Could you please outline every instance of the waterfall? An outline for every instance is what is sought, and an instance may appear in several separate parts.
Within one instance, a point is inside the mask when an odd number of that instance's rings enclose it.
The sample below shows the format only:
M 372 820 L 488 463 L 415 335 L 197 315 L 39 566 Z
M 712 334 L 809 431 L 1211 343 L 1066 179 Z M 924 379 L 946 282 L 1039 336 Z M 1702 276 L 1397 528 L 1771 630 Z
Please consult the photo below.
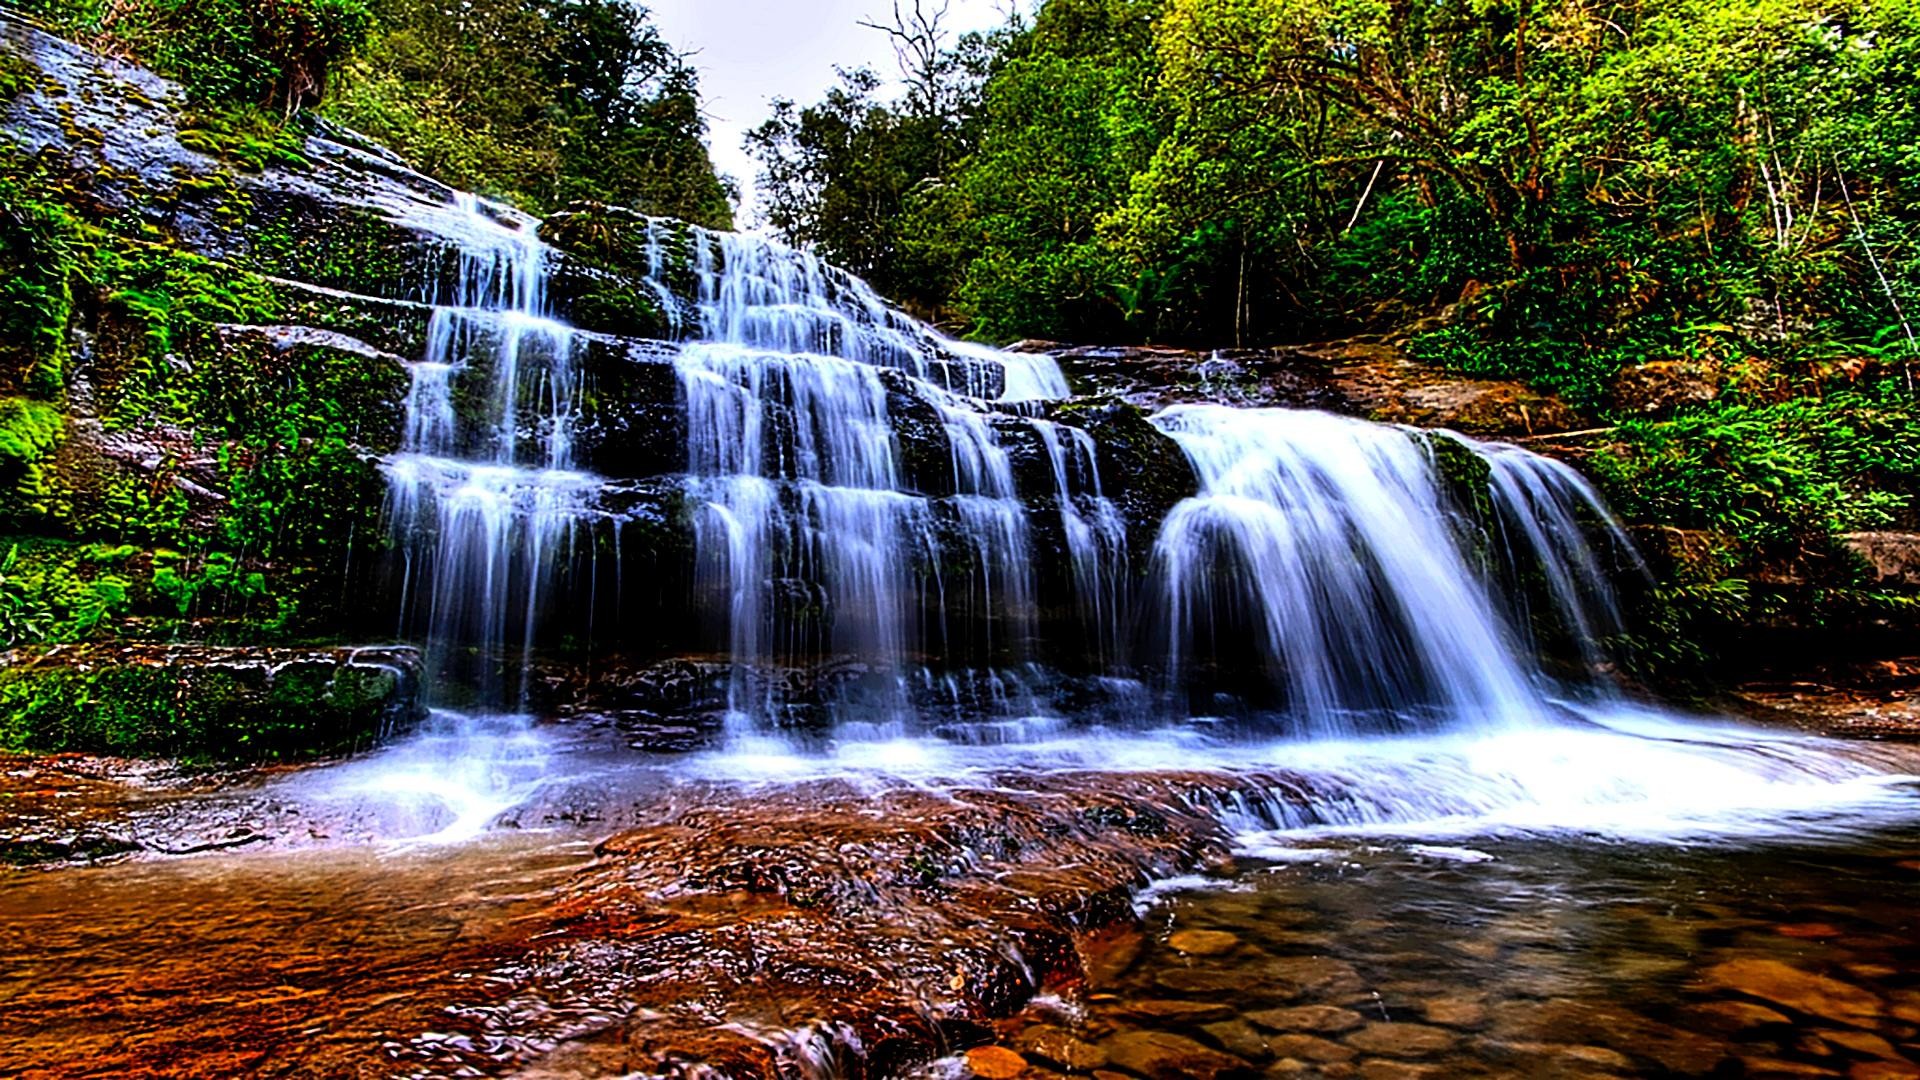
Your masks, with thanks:
M 946 341 L 889 307 L 861 281 L 824 265 L 813 254 L 748 237 L 689 230 L 701 339 L 682 345 L 677 362 L 685 405 L 700 596 L 726 599 L 709 607 L 722 618 L 733 671 L 729 693 L 730 722 L 739 730 L 777 719 L 782 704 L 764 676 L 772 665 L 806 665 L 841 658 L 863 666 L 859 703 L 842 700 L 839 719 L 896 725 L 904 720 L 913 658 L 920 651 L 973 655 L 987 665 L 1022 659 L 1034 630 L 1027 515 L 987 399 L 1011 389 L 1024 395 L 1065 386 L 1055 366 L 1049 379 L 1032 359 L 1010 366 L 997 353 Z M 946 469 L 910 477 L 899 433 L 909 423 L 945 449 Z M 649 251 L 662 250 L 670 222 L 649 223 Z M 956 619 L 983 629 L 977 642 L 956 641 Z
M 429 300 L 433 305 L 423 357 L 410 366 L 403 446 L 383 464 L 389 483 L 389 515 L 403 563 L 402 602 L 404 626 L 429 644 L 435 674 L 468 683 L 486 705 L 516 705 L 525 696 L 525 664 L 510 693 L 501 672 L 514 648 L 523 656 L 532 650 L 554 568 L 596 518 L 600 483 L 573 468 L 573 427 L 581 386 L 575 370 L 578 333 L 548 314 L 546 253 L 532 221 L 463 194 L 451 209 L 433 219 L 433 228 L 456 243 L 453 273 Z
M 1601 563 L 1576 518 L 1581 508 L 1609 522 L 1595 495 L 1571 470 L 1511 446 L 1488 446 L 1449 436 L 1488 466 L 1488 489 L 1509 561 L 1508 574 L 1492 575 L 1474 557 L 1479 523 L 1461 524 L 1427 437 L 1404 429 L 1306 411 L 1176 405 L 1152 419 L 1186 451 L 1201 479 L 1202 492 L 1172 510 L 1153 551 L 1156 575 L 1168 620 L 1167 664 L 1173 677 L 1217 687 L 1229 673 L 1194 671 L 1202 663 L 1258 672 L 1283 701 L 1292 730 L 1319 736 L 1463 724 L 1492 728 L 1531 724 L 1549 714 L 1548 685 L 1506 590 L 1525 558 L 1550 581 L 1558 610 L 1591 665 L 1600 664 L 1599 637 L 1618 630 L 1618 617 Z

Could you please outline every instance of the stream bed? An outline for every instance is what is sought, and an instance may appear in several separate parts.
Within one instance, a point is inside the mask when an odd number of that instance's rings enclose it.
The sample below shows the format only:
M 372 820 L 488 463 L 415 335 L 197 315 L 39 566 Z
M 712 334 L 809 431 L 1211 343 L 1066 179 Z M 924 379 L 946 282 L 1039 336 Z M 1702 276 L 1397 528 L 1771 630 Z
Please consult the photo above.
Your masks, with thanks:
M 0 1074 L 27 1076 L 550 1076 L 694 1075 L 1047 1077 L 1440 1076 L 1920 1076 L 1920 807 L 1906 749 L 1727 728 L 1596 729 L 1492 737 L 1224 747 L 1178 732 L 969 747 L 916 740 L 842 744 L 831 757 L 764 744 L 677 759 L 621 752 L 605 732 L 495 720 L 447 725 L 355 762 L 170 790 L 143 780 L 115 802 L 92 787 L 67 792 L 106 834 L 197 836 L 191 856 L 134 852 L 0 872 Z M 59 761 L 8 797 L 58 793 Z

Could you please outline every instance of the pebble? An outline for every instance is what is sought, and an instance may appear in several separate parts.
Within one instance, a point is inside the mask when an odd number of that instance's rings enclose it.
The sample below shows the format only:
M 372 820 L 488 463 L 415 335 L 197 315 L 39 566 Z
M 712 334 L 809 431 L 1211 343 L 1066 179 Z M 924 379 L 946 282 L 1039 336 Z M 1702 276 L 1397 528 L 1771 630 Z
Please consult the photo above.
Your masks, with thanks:
M 1727 1000 L 1704 1003 L 1692 1007 L 1686 1011 L 1702 1028 L 1722 1032 L 1736 1032 L 1769 1025 L 1792 1023 L 1790 1018 L 1774 1009 L 1751 1002 Z
M 1355 1050 L 1330 1040 L 1307 1034 L 1288 1034 L 1275 1036 L 1269 1039 L 1269 1047 L 1281 1059 L 1292 1058 L 1324 1064 L 1350 1061 L 1358 1055 Z
M 1219 1077 L 1251 1071 L 1251 1066 L 1243 1059 L 1212 1049 L 1184 1036 L 1159 1031 L 1135 1031 L 1114 1036 L 1103 1045 L 1110 1062 L 1125 1070 L 1158 1080 L 1215 1080 Z
M 1199 1023 L 1230 1018 L 1234 1010 L 1227 1004 L 1154 999 L 1129 1002 L 1121 1007 L 1122 1011 L 1137 1017 L 1181 1023 Z
M 1260 1010 L 1244 1014 L 1246 1019 L 1259 1026 L 1270 1030 L 1338 1034 L 1357 1028 L 1364 1022 L 1364 1017 L 1352 1010 L 1324 1005 L 1306 1005 L 1300 1006 Z
M 1007 1048 L 996 1046 L 983 1046 L 966 1051 L 965 1059 L 967 1067 L 973 1074 L 986 1080 L 1015 1080 L 1027 1070 L 1027 1062 L 1021 1055 Z
M 1702 977 L 1704 986 L 1739 992 L 1802 1013 L 1846 1024 L 1867 1025 L 1882 1014 L 1882 1005 L 1877 997 L 1858 987 L 1824 976 L 1800 970 L 1777 960 L 1750 958 L 1725 962 L 1707 970 Z
M 1252 1025 L 1241 1019 L 1235 1019 L 1204 1025 L 1202 1030 L 1228 1052 L 1248 1060 L 1263 1061 L 1273 1056 L 1269 1043 Z
M 1309 992 L 1342 992 L 1363 987 L 1364 983 L 1352 965 L 1336 959 L 1309 956 L 1274 958 L 1265 967 L 1265 973 L 1271 978 Z
M 1612 1071 L 1633 1071 L 1635 1067 L 1631 1059 L 1617 1051 L 1599 1046 L 1537 1042 L 1533 1043 L 1508 1043 L 1494 1044 L 1502 1053 L 1533 1061 L 1541 1072 L 1563 1073 L 1570 1066 L 1581 1066 Z
M 1743 1075 L 1754 1080 L 1765 1080 L 1771 1078 L 1778 1080 L 1801 1077 L 1836 1077 L 1840 1074 L 1832 1070 L 1815 1065 L 1778 1059 L 1762 1058 L 1742 1058 L 1741 1063 L 1744 1070 Z
M 1382 1022 L 1370 1024 L 1347 1037 L 1345 1043 L 1368 1053 L 1397 1057 L 1423 1057 L 1445 1052 L 1455 1046 L 1458 1037 L 1454 1033 L 1441 1028 L 1409 1023 Z
M 1488 1012 L 1482 999 L 1462 997 L 1433 998 L 1419 1004 L 1420 1015 L 1429 1023 L 1464 1029 L 1476 1029 L 1484 1026 L 1488 1018 Z
M 1880 1036 L 1860 1031 L 1823 1031 L 1818 1033 L 1823 1042 L 1863 1055 L 1888 1061 L 1905 1062 L 1904 1056 L 1897 1052 L 1890 1042 Z
M 1246 973 L 1202 969 L 1174 968 L 1157 973 L 1154 980 L 1159 987 L 1181 993 L 1213 994 L 1246 990 L 1249 981 Z
M 1920 1077 L 1920 1067 L 1905 1063 L 1885 1062 L 1875 1062 L 1857 1063 L 1848 1073 L 1849 1080 L 1913 1080 Z
M 1808 923 L 1778 925 L 1774 929 L 1777 934 L 1795 939 L 1815 940 L 1842 936 L 1843 931 L 1839 928 L 1827 923 L 1812 922 Z
M 1202 956 L 1215 956 L 1227 954 L 1239 945 L 1240 940 L 1236 935 L 1222 931 L 1200 930 L 1184 930 L 1173 933 L 1168 940 L 1168 945 L 1175 950 L 1189 955 Z
M 1050 1025 L 1037 1025 L 1022 1031 L 1015 1044 L 1026 1054 L 1073 1072 L 1088 1072 L 1101 1069 L 1107 1064 L 1107 1054 L 1101 1047 L 1079 1038 L 1066 1029 Z
M 1361 1080 L 1435 1080 L 1448 1074 L 1446 1070 L 1439 1066 L 1378 1059 L 1372 1059 L 1360 1064 L 1358 1075 Z

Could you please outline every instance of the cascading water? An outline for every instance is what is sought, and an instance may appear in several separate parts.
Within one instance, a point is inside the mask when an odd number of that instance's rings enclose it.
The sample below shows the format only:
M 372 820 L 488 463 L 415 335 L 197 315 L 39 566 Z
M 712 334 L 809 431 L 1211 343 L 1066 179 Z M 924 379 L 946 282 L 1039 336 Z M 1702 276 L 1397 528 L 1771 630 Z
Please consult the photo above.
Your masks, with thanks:
M 1611 581 L 1636 565 L 1630 544 L 1577 472 L 1519 448 L 1299 411 L 1178 405 L 1150 419 L 1186 453 L 1200 489 L 1164 517 L 1147 565 L 1100 469 L 1104 447 L 1050 403 L 1070 393 L 1054 362 L 947 341 L 890 307 L 859 280 L 782 245 L 650 221 L 645 236 L 650 289 L 680 341 L 670 364 L 682 407 L 692 600 L 729 662 L 727 744 L 670 770 L 676 776 L 757 780 L 861 774 L 936 780 L 984 768 L 1256 770 L 1282 777 L 1268 801 L 1217 809 L 1249 830 L 1444 829 L 1435 822 L 1569 825 L 1605 818 L 1651 834 L 1744 829 L 1816 807 L 1884 802 L 1897 787 L 1887 763 L 1815 740 L 1699 726 L 1625 703 L 1606 678 L 1606 642 L 1622 630 Z M 536 649 L 543 626 L 579 630 L 559 579 L 620 545 L 614 485 L 576 463 L 584 348 L 601 340 L 554 319 L 545 295 L 549 260 L 531 221 L 469 199 L 430 215 L 459 253 L 411 384 L 404 449 L 387 463 L 411 624 L 433 649 L 437 671 L 508 707 L 514 659 Z M 1037 671 L 1042 605 L 1063 605 L 1082 633 L 1070 647 L 1105 689 L 1068 704 Z M 521 744 L 526 728 L 442 716 L 432 738 L 485 761 L 563 763 L 567 755 Z M 792 670 L 830 671 L 833 692 L 802 706 L 792 692 Z M 791 745 L 769 732 L 824 722 L 833 739 Z M 1697 775 L 1712 775 L 1732 817 L 1692 788 Z M 525 773 L 491 767 L 513 798 L 527 790 Z M 1177 693 L 1159 697 L 1127 676 L 1138 670 Z
M 1432 455 L 1415 436 L 1398 429 L 1309 412 L 1182 405 L 1155 416 L 1154 422 L 1183 446 L 1199 473 L 1203 491 L 1175 508 L 1162 527 L 1154 558 L 1170 617 L 1168 664 L 1176 678 L 1191 672 L 1197 653 L 1218 655 L 1265 672 L 1284 691 L 1292 723 L 1305 734 L 1339 735 L 1383 721 L 1395 727 L 1465 722 L 1491 727 L 1531 722 L 1544 712 L 1533 672 L 1499 615 L 1490 584 L 1473 572 L 1459 531 L 1453 526 Z
M 408 625 L 429 644 L 437 676 L 465 681 L 489 705 L 517 705 L 525 689 L 521 678 L 510 693 L 501 674 L 511 648 L 531 651 L 553 567 L 596 516 L 597 481 L 573 469 L 573 425 L 581 389 L 575 367 L 578 332 L 548 314 L 546 250 L 534 234 L 534 222 L 465 195 L 434 225 L 457 244 L 455 272 L 433 301 L 425 355 L 411 366 L 403 450 L 386 462 L 392 523 L 404 559 L 403 608 Z
M 848 658 L 868 668 L 857 697 L 840 701 L 839 718 L 894 726 L 906 716 L 910 656 L 918 649 L 954 654 L 954 616 L 985 629 L 974 649 L 987 665 L 1024 658 L 1032 628 L 1028 524 L 1009 458 L 981 400 L 998 392 L 1043 393 L 1064 380 L 986 351 L 955 347 L 890 308 L 862 282 L 826 267 L 812 254 L 739 236 L 691 232 L 702 341 L 683 345 L 678 359 L 688 420 L 690 491 L 702 506 L 695 520 L 702 596 L 722 597 L 733 667 L 729 710 L 736 729 L 778 718 L 780 704 L 762 676 L 769 666 Z M 945 473 L 911 477 L 897 430 L 911 412 L 946 453 Z M 662 250 L 670 222 L 650 223 L 649 250 Z M 955 576 L 944 567 L 956 550 L 969 570 Z

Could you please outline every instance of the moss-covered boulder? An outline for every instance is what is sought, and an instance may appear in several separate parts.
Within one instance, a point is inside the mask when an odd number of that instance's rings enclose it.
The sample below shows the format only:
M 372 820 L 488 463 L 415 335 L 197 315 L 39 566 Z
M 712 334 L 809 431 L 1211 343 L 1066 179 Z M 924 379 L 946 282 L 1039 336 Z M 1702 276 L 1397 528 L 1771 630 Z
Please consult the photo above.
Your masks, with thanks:
M 360 748 L 420 718 L 418 656 L 405 648 L 311 649 L 218 648 L 205 646 L 99 645 L 20 650 L 0 655 L 0 750 L 102 753 L 129 756 L 157 755 L 209 761 L 272 761 L 340 754 Z

